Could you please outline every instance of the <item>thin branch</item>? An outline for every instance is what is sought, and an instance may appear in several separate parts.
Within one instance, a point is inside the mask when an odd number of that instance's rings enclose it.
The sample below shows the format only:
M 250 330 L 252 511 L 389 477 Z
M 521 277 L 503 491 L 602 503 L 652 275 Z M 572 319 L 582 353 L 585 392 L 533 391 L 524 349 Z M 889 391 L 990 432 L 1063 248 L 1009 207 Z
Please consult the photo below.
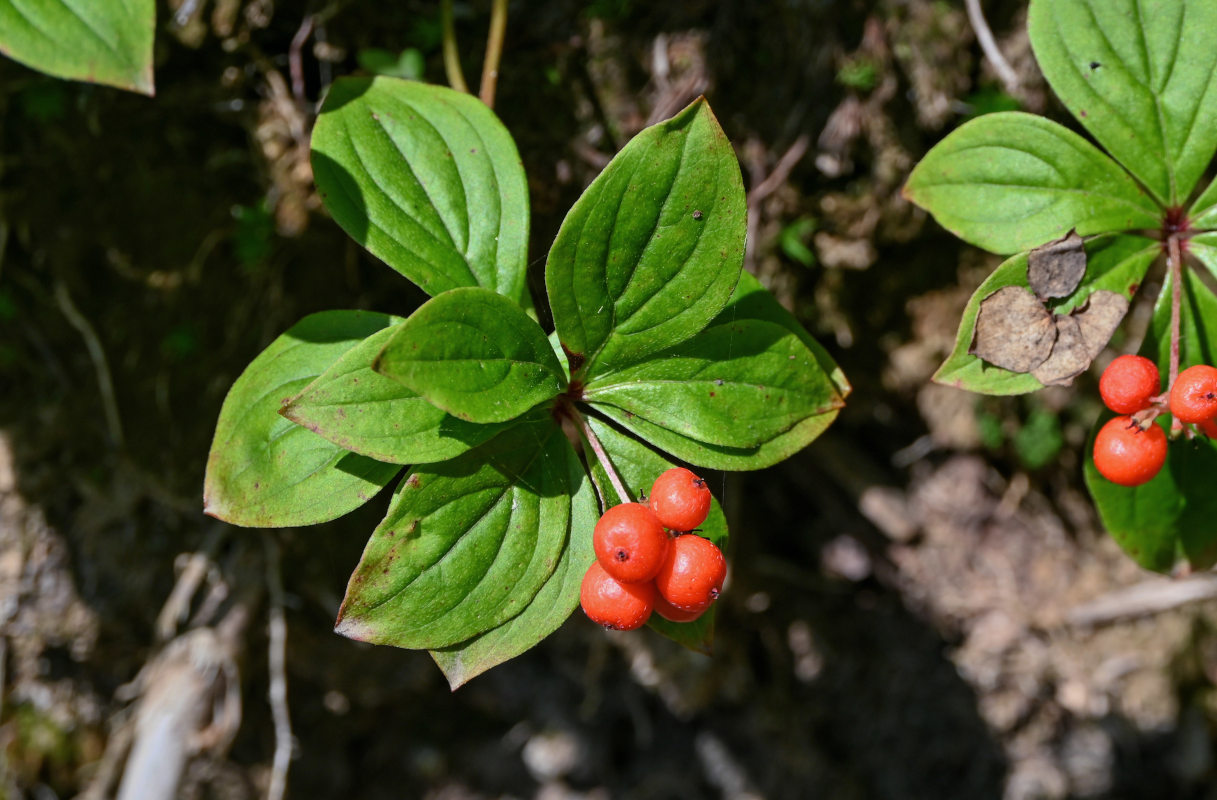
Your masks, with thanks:
M 1217 598 L 1217 575 L 1207 574 L 1179 580 L 1155 577 L 1134 585 L 1119 589 L 1074 607 L 1065 616 L 1070 625 L 1087 627 L 1109 623 L 1123 619 L 1160 613 L 1186 604 Z
M 1168 263 L 1172 288 L 1171 305 L 1171 329 L 1169 375 L 1168 389 L 1173 387 L 1179 371 L 1181 310 L 1182 300 L 1182 267 L 1181 250 L 1177 233 L 1171 233 L 1168 237 Z M 1182 431 L 1182 423 L 1174 416 L 1172 424 L 1172 432 Z
M 292 733 L 287 698 L 287 685 L 285 671 L 287 630 L 284 613 L 284 595 L 280 565 L 280 552 L 277 541 L 272 536 L 264 536 L 263 540 L 265 544 L 267 561 L 266 569 L 270 604 L 268 627 L 269 640 L 268 665 L 270 676 L 269 699 L 273 717 L 275 740 L 271 779 L 267 792 L 267 800 L 282 800 L 286 789 L 287 776 L 292 750 Z
M 122 447 L 124 443 L 124 436 L 107 359 L 99 339 L 93 327 L 74 304 L 65 284 L 57 280 L 54 290 L 55 299 L 62 313 L 85 340 L 86 347 L 94 366 L 110 438 L 115 446 Z
M 1014 92 L 1019 86 L 1019 79 L 1017 74 L 1005 59 L 998 47 L 981 9 L 979 0 L 966 0 L 966 7 L 969 19 L 984 54 L 1008 92 Z
M 619 498 L 622 503 L 631 502 L 631 497 L 621 478 L 617 473 L 601 443 L 582 414 L 576 410 L 572 410 L 572 415 L 581 432 L 592 448 L 596 456 L 609 478 Z
M 464 78 L 456 42 L 453 15 L 453 0 L 442 0 L 441 7 L 442 35 L 442 43 L 443 57 L 446 75 L 450 86 L 455 90 L 468 93 L 469 90 Z
M 494 0 L 483 67 L 479 96 L 483 103 L 493 109 L 507 19 L 508 5 L 507 0 Z
M 293 95 L 298 103 L 305 104 L 305 82 L 301 55 L 303 47 L 312 32 L 316 20 L 313 14 L 309 14 L 304 17 L 298 30 L 291 41 L 289 49 L 289 68 Z

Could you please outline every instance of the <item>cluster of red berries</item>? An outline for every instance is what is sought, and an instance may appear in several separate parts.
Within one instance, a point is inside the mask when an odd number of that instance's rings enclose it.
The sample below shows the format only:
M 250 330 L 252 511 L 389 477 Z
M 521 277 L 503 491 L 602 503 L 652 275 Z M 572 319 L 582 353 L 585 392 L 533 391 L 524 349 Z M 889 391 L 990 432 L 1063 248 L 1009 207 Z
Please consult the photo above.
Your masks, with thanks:
M 702 615 L 719 595 L 726 575 L 726 562 L 718 546 L 692 531 L 704 522 L 711 506 L 711 494 L 704 481 L 685 468 L 668 469 L 655 481 L 647 504 L 627 502 L 607 509 L 594 528 L 593 543 L 596 559 L 585 574 L 581 587 L 581 606 L 588 617 L 606 628 L 631 631 L 645 624 L 653 612 L 673 622 L 689 622 Z
M 1094 446 L 1094 463 L 1099 472 L 1110 481 L 1125 486 L 1136 486 L 1148 482 L 1159 472 L 1166 460 L 1168 443 L 1165 430 L 1154 422 L 1155 417 L 1167 409 L 1179 423 L 1196 425 L 1209 438 L 1217 438 L 1217 368 L 1207 365 L 1194 365 L 1180 372 L 1167 394 L 1159 392 L 1160 378 L 1157 366 L 1149 359 L 1134 355 L 1121 355 L 1111 363 L 1101 377 L 1099 387 L 1101 396 L 1108 408 L 1120 415 L 1108 421 L 1097 434 Z

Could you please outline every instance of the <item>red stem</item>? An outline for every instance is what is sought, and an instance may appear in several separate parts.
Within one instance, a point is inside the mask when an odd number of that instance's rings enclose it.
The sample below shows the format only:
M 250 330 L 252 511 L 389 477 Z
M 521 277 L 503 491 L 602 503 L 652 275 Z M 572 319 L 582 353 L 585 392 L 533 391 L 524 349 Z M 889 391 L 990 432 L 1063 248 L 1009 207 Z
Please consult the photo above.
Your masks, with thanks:
M 1173 387 L 1179 371 L 1182 291 L 1182 260 L 1178 234 L 1172 232 L 1167 238 L 1168 254 L 1168 266 L 1172 288 L 1171 307 L 1171 319 L 1169 377 L 1168 387 Z M 1176 417 L 1172 422 L 1172 432 L 1182 431 L 1182 425 Z
M 599 462 L 605 470 L 621 502 L 631 502 L 631 497 L 622 480 L 613 466 L 601 443 L 582 414 L 576 409 L 571 409 L 571 415 L 583 435 L 591 446 Z

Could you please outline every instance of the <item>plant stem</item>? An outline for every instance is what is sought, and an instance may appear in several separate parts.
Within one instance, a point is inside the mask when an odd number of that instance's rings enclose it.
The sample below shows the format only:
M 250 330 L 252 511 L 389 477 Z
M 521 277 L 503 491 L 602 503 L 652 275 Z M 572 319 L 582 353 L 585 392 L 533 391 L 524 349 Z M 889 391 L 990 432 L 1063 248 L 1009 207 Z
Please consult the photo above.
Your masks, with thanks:
M 1169 379 L 1168 387 L 1173 387 L 1179 371 L 1181 313 L 1182 295 L 1182 280 L 1183 276 L 1181 252 L 1178 235 L 1172 232 L 1167 238 L 1168 254 L 1168 266 L 1172 290 L 1171 305 L 1171 317 Z M 1172 432 L 1182 430 L 1182 425 L 1176 417 L 1172 423 Z
M 483 103 L 492 109 L 494 105 L 498 74 L 507 19 L 508 5 L 507 0 L 494 0 L 483 67 L 479 96 Z
M 621 478 L 617 473 L 601 443 L 582 414 L 576 409 L 571 408 L 571 415 L 581 432 L 592 448 L 599 462 L 608 476 L 621 502 L 631 502 L 631 497 Z
M 441 8 L 442 42 L 443 57 L 446 75 L 450 86 L 457 91 L 470 92 L 464 79 L 456 43 L 453 16 L 453 0 L 442 0 Z

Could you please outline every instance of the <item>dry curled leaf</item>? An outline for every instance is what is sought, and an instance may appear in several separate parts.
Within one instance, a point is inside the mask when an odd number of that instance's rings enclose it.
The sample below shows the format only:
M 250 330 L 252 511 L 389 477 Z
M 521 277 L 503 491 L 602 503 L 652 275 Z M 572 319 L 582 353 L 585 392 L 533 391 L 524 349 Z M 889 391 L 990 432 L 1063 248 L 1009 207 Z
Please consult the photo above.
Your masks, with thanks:
M 975 334 L 970 353 L 993 365 L 1015 372 L 1029 373 L 1049 358 L 1057 335 L 1052 315 L 1036 297 L 1022 287 L 1009 286 L 998 290 L 981 301 L 975 327 Z
M 1028 284 L 1040 299 L 1069 296 L 1077 287 L 1085 274 L 1087 260 L 1082 237 L 1072 230 L 1066 236 L 1031 250 L 1028 255 Z
M 1085 305 L 1076 309 L 1069 315 L 1058 315 L 1054 319 L 1057 330 L 1057 336 L 1049 358 L 1032 372 L 1033 376 L 1045 385 L 1068 385 L 1075 376 L 1086 370 L 1107 343 L 1127 311 L 1130 303 L 1123 295 L 1109 291 L 1099 290 L 1091 294 Z

